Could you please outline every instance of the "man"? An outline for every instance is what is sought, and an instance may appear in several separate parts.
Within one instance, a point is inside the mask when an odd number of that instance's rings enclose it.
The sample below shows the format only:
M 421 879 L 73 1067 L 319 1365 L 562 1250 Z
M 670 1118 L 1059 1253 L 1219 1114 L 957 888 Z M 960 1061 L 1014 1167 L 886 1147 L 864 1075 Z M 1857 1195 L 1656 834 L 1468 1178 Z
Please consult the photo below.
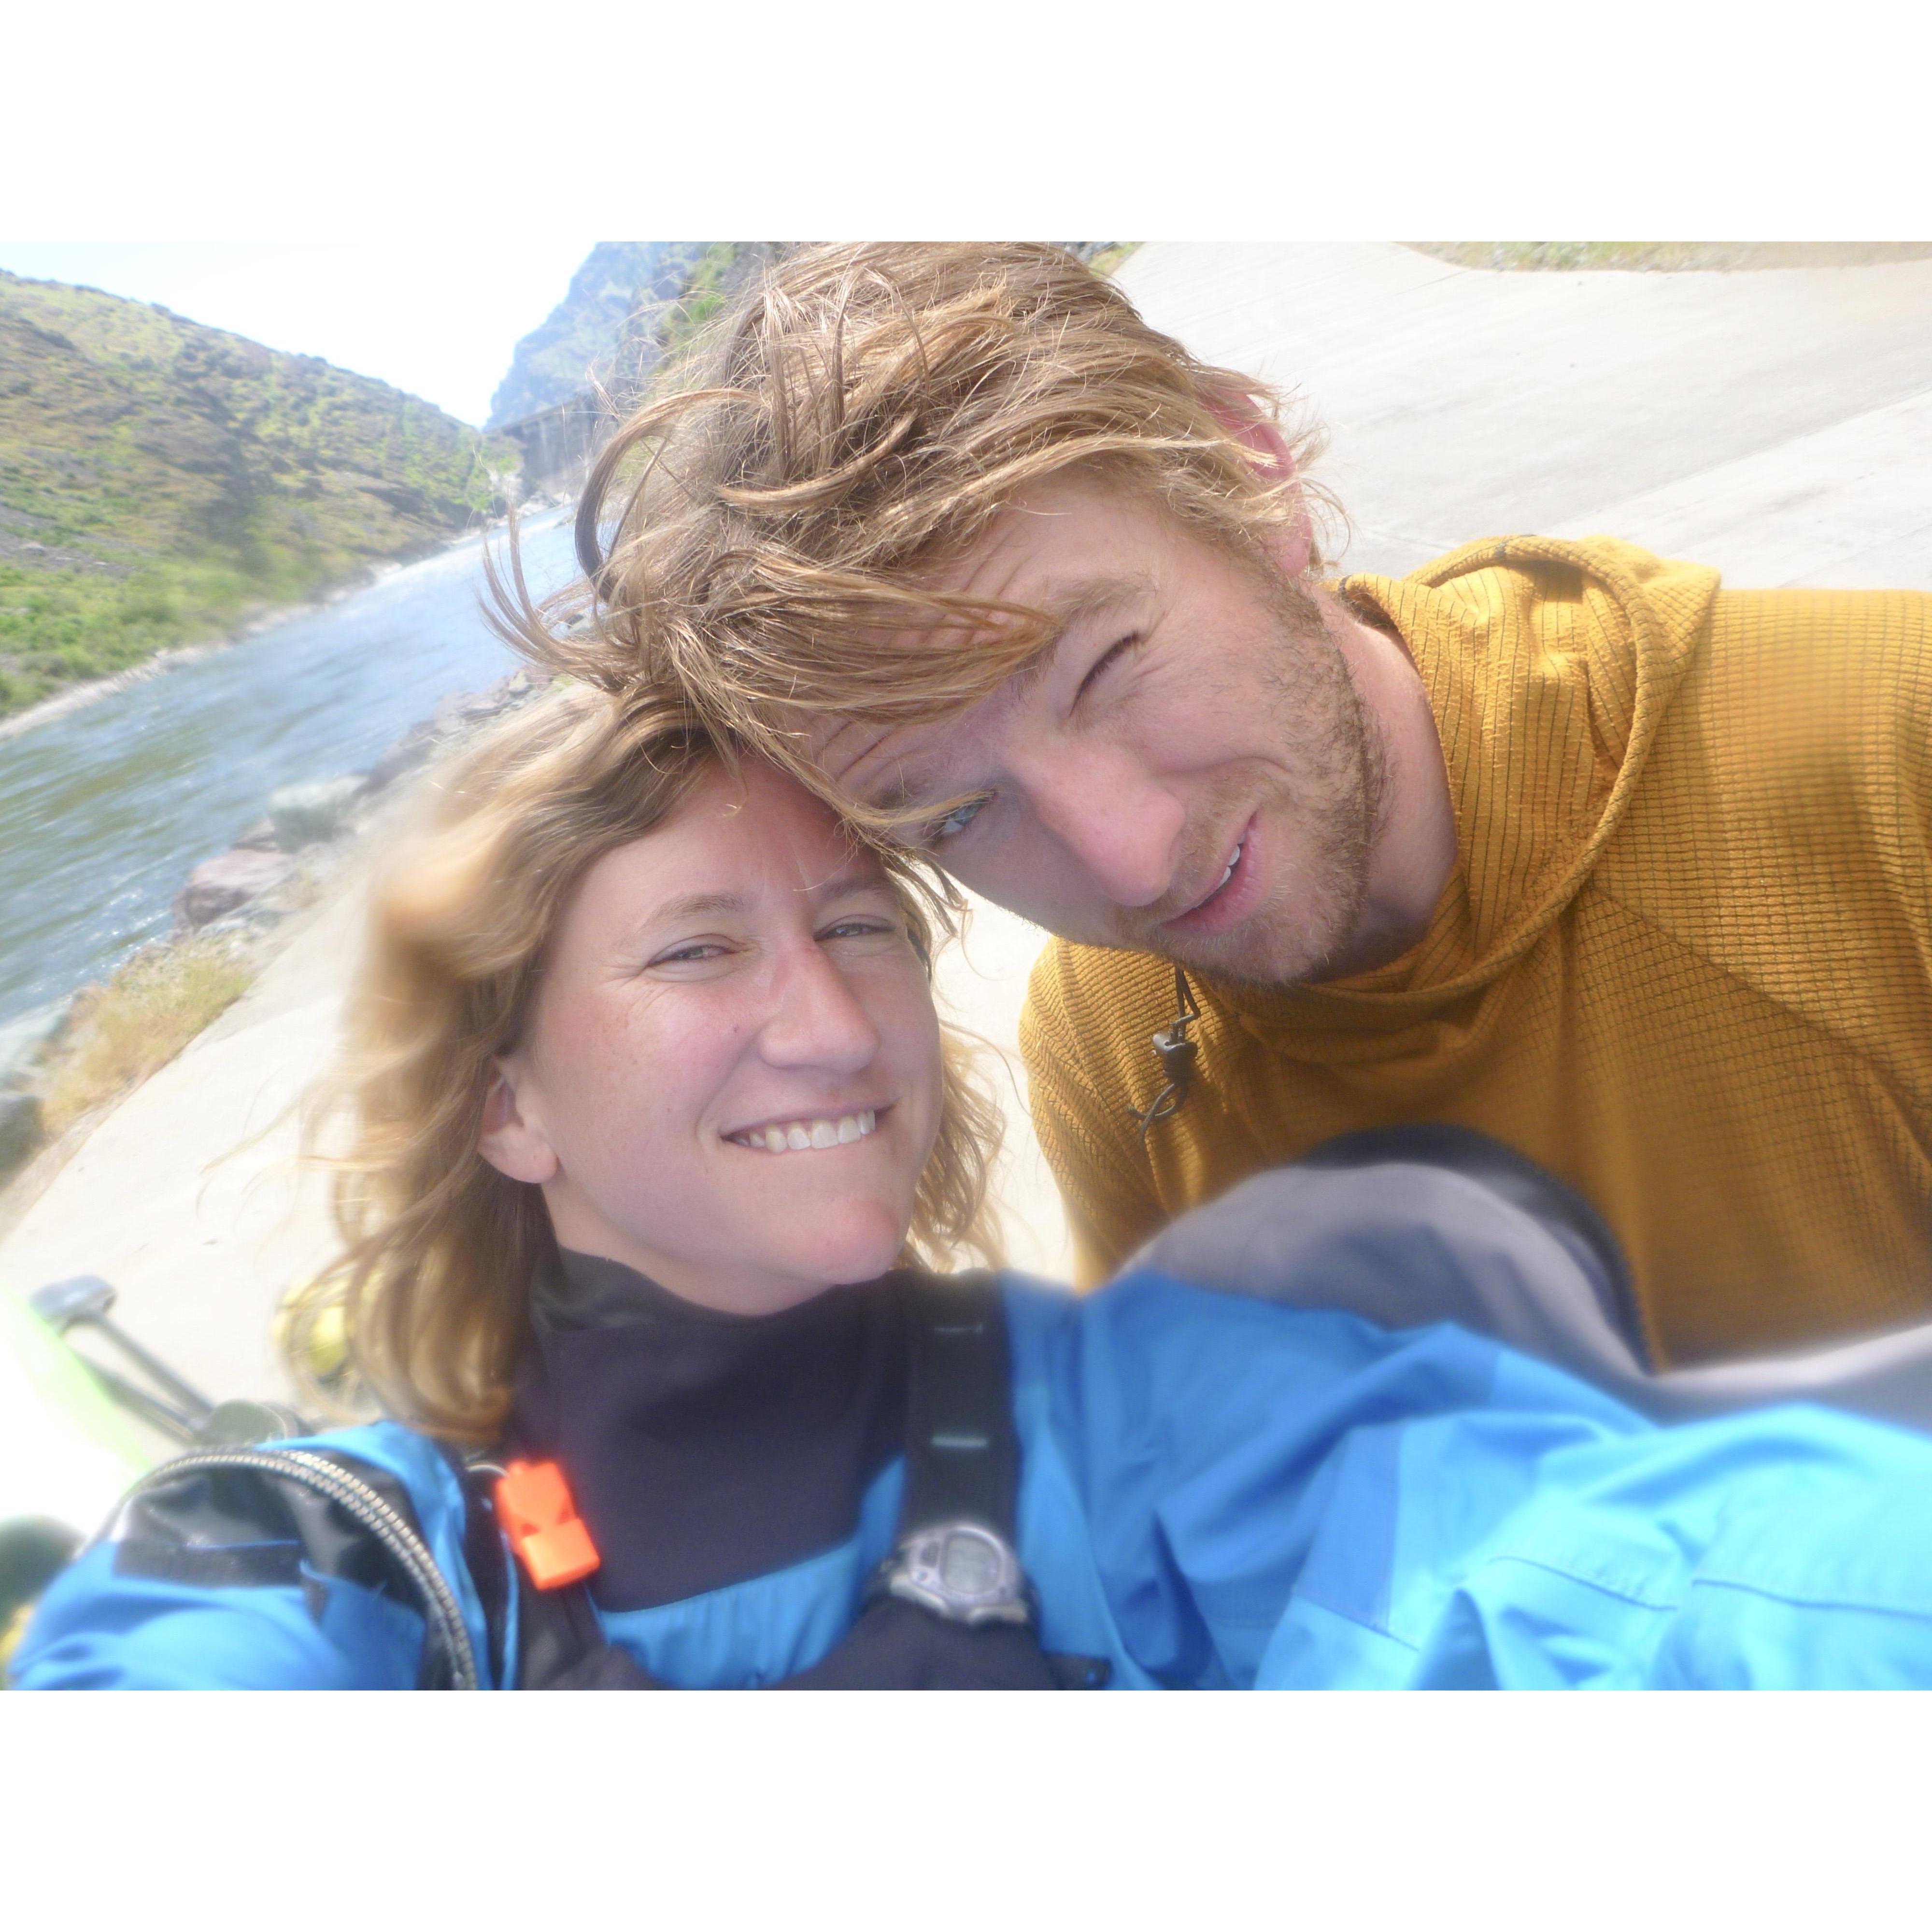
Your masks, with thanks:
M 583 502 L 579 542 L 607 607 L 596 633 L 553 652 L 603 681 L 673 680 L 697 712 L 934 856 L 958 880 L 1060 934 L 1036 970 L 1023 1034 L 1040 1138 L 1065 1195 L 1086 1274 L 1097 1277 L 1179 1210 L 1350 1132 L 1434 1121 L 1490 1135 L 1570 1183 L 1616 1231 L 1635 1284 L 1630 1340 L 1660 1368 L 1923 1320 L 1932 1310 L 1932 597 L 1906 593 L 1727 593 L 1713 572 L 1607 540 L 1500 539 L 1467 546 L 1408 578 L 1322 579 L 1316 490 L 1263 385 L 1198 363 L 1060 250 L 1017 245 L 872 247 L 800 252 L 740 301 L 699 386 L 642 410 L 604 454 Z M 1148 1042 L 1192 1005 L 1198 1058 L 1184 1082 Z M 602 553 L 597 526 L 640 447 L 654 452 Z

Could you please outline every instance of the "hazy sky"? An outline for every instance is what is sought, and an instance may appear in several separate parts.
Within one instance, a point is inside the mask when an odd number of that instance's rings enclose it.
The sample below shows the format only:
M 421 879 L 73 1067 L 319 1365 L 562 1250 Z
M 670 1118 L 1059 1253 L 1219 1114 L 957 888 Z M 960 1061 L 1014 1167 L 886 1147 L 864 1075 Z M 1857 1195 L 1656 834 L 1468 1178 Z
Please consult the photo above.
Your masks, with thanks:
M 570 276 L 592 245 L 587 238 L 520 235 L 513 243 L 442 238 L 334 244 L 0 242 L 0 268 L 26 276 L 86 284 L 122 296 L 161 304 L 189 319 L 249 337 L 277 349 L 316 356 L 426 398 L 463 421 L 481 424 L 518 338 L 541 322 L 566 291 Z

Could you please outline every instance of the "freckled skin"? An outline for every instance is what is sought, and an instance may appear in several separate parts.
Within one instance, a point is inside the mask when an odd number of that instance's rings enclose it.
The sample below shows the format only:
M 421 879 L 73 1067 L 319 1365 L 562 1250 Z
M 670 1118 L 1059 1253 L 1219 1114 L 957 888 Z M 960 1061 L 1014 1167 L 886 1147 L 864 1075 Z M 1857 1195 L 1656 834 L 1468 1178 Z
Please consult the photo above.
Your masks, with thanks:
M 787 778 L 748 765 L 737 779 L 712 772 L 669 821 L 590 868 L 559 923 L 526 1036 L 506 1059 L 487 1108 L 481 1150 L 505 1173 L 541 1184 L 561 1244 L 626 1264 L 693 1302 L 742 1313 L 775 1312 L 841 1282 L 869 1280 L 895 1264 L 909 1227 L 917 1185 L 938 1130 L 941 1076 L 938 1026 L 926 974 L 878 862 L 842 838 L 830 812 Z M 878 1110 L 873 1134 L 833 1148 L 776 1154 L 736 1144 L 728 1136 L 750 1127 L 854 1115 Z M 737 904 L 675 909 L 697 895 Z
M 1052 931 L 1082 943 L 1147 951 L 1232 978 L 1276 986 L 1360 971 L 1397 956 L 1421 935 L 1455 863 L 1454 826 L 1442 755 L 1420 680 L 1398 642 L 1357 622 L 1334 598 L 1301 580 L 1309 558 L 1305 526 L 1279 532 L 1264 555 L 1240 559 L 1119 487 L 1069 474 L 1048 478 L 1021 495 L 963 560 L 934 577 L 939 588 L 1056 612 L 1076 608 L 1040 676 L 1006 684 L 961 718 L 894 730 L 832 719 L 813 731 L 814 756 L 834 784 L 872 803 L 901 791 L 922 805 L 982 795 L 976 814 L 935 826 L 930 849 L 961 882 Z M 1218 906 L 1210 905 L 1238 845 L 1244 860 Z

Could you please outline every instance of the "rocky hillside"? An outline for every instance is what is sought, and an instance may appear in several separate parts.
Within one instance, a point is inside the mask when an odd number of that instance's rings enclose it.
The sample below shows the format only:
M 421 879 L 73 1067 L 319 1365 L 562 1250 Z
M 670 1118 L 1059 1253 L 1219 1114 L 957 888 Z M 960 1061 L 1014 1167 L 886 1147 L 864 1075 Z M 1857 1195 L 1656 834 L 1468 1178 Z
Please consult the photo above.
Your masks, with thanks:
M 644 395 L 661 362 L 683 346 L 740 285 L 792 244 L 769 242 L 610 242 L 597 244 L 574 276 L 567 296 L 543 324 L 518 344 L 510 371 L 495 394 L 489 424 L 516 442 L 524 454 L 523 483 L 536 491 L 572 496 L 581 487 L 590 464 L 618 417 Z M 1063 244 L 1104 274 L 1110 274 L 1138 244 L 1088 242 Z
M 667 350 L 685 338 L 722 301 L 724 292 L 772 245 L 752 242 L 599 242 L 574 275 L 567 294 L 543 324 L 517 344 L 510 370 L 494 397 L 489 426 L 497 428 L 571 402 L 595 384 L 625 397 L 639 390 Z
M 490 509 L 518 454 L 415 398 L 315 358 L 287 355 L 143 303 L 0 273 L 0 716 L 23 708 L 70 682 L 127 668 L 160 649 L 214 636 L 278 604 L 302 600 L 376 562 L 424 553 Z

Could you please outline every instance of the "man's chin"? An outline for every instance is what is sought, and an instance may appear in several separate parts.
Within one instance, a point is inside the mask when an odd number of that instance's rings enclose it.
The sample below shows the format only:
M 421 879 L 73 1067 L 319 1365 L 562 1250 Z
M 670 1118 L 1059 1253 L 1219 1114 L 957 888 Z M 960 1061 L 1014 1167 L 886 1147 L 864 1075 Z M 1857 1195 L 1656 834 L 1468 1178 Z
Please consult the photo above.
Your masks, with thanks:
M 1286 932 L 1263 911 L 1226 933 L 1208 935 L 1176 930 L 1171 924 L 1157 923 L 1133 932 L 1115 933 L 1096 943 L 1111 949 L 1150 955 L 1211 979 L 1256 988 L 1286 990 L 1320 977 L 1325 963 L 1336 955 L 1340 944 L 1334 935 L 1341 922 L 1332 919 L 1298 921 Z
M 1323 957 L 1262 944 L 1244 946 L 1237 944 L 1209 948 L 1199 946 L 1161 949 L 1157 955 L 1191 973 L 1226 984 L 1262 991 L 1287 991 L 1314 980 L 1321 971 Z

